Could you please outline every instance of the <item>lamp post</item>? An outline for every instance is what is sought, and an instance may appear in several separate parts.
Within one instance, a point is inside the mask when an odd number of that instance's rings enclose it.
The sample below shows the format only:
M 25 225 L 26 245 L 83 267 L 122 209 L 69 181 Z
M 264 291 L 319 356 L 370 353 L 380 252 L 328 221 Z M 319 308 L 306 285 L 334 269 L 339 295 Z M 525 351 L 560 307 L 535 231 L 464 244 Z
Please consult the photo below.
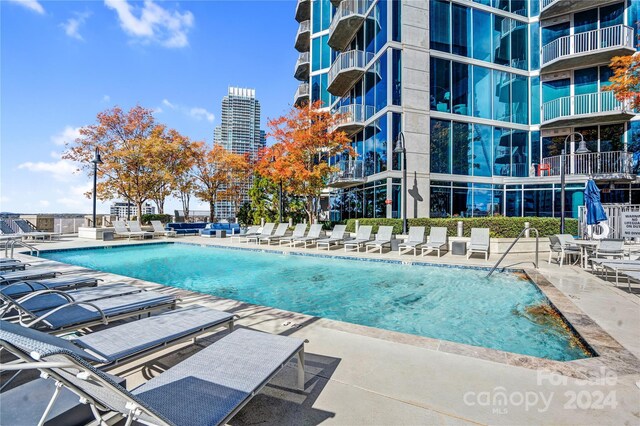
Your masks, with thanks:
M 574 132 L 566 136 L 564 143 L 564 148 L 561 152 L 560 166 L 560 170 L 561 198 L 561 204 L 560 227 L 560 233 L 564 235 L 565 229 L 565 160 L 567 149 L 567 143 L 570 137 L 571 138 L 576 134 L 580 136 L 580 143 L 578 149 L 574 151 L 574 153 L 581 154 L 590 152 L 588 148 L 586 147 L 586 143 L 582 134 L 578 132 Z
M 401 196 L 402 208 L 403 234 L 407 235 L 407 201 L 406 197 L 407 183 L 407 176 L 406 153 L 406 149 L 405 138 L 403 132 L 399 132 L 395 147 L 392 153 L 402 154 L 402 172 L 403 172 Z
M 93 183 L 93 206 L 92 223 L 94 228 L 97 228 L 96 223 L 96 214 L 97 192 L 97 174 L 98 164 L 101 164 L 102 162 L 98 146 L 96 147 L 93 159 L 90 161 L 94 164 Z

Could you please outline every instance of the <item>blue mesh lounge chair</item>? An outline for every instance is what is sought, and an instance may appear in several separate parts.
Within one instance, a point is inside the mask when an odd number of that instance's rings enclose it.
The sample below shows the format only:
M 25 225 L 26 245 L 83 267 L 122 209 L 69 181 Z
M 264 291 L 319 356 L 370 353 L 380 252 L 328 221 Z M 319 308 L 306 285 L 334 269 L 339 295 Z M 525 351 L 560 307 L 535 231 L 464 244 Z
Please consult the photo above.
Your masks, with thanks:
M 393 233 L 393 226 L 380 226 L 376 234 L 376 238 L 372 241 L 365 243 L 365 251 L 369 251 L 369 247 L 373 247 L 375 249 L 379 249 L 381 254 L 385 245 L 391 246 L 391 241 Z
M 399 250 L 399 254 L 402 254 L 402 249 L 407 249 L 407 251 L 413 250 L 414 257 L 417 255 L 417 250 L 420 245 L 424 244 L 425 240 L 425 226 L 410 226 L 408 237 L 406 241 L 399 244 L 398 246 Z
M 352 248 L 359 251 L 360 247 L 363 247 L 367 242 L 371 241 L 372 226 L 360 226 L 357 231 L 355 239 L 349 240 L 344 242 L 344 248 L 345 252 Z
M 489 260 L 488 259 L 490 248 L 490 232 L 489 228 L 472 228 L 471 233 L 471 239 L 468 247 L 467 260 L 474 253 L 480 252 L 485 254 L 485 260 Z
M 60 234 L 53 232 L 49 232 L 34 230 L 30 224 L 24 219 L 13 219 L 13 223 L 18 227 L 20 231 L 19 233 L 26 237 L 33 238 L 40 238 L 45 239 L 47 238 L 52 239 L 53 235 L 54 237 Z
M 283 237 L 278 239 L 279 246 L 280 245 L 284 244 L 282 243 L 287 243 L 291 244 L 295 239 L 302 238 L 305 236 L 306 230 L 307 225 L 303 223 L 300 223 L 295 226 L 292 235 Z
M 275 223 L 266 223 L 263 228 L 261 233 L 254 235 L 248 236 L 247 238 L 247 242 L 256 241 L 254 242 L 258 243 L 260 238 L 268 237 L 268 236 L 272 235 L 275 225 Z
M 288 229 L 288 223 L 279 223 L 275 231 L 272 235 L 262 236 L 258 236 L 258 245 L 265 241 L 269 245 L 273 241 L 278 241 L 279 239 L 284 237 Z
M 3 219 L 0 219 L 0 232 L 2 235 L 17 236 L 18 236 L 18 233 L 10 226 L 8 222 Z
M 595 251 L 595 257 L 598 258 L 603 257 L 617 259 L 615 258 L 623 259 L 624 255 L 624 240 L 620 239 L 602 239 L 598 245 Z
M 53 380 L 77 394 L 90 406 L 98 422 L 104 421 L 101 413 L 110 412 L 118 414 L 127 420 L 126 425 L 135 421 L 149 425 L 218 425 L 226 423 L 285 366 L 290 359 L 298 357 L 298 387 L 304 389 L 304 342 L 298 339 L 242 329 L 235 331 L 133 390 L 129 391 L 119 385 L 100 370 L 91 365 L 95 358 L 68 342 L 61 342 L 51 336 L 34 335 L 31 331 L 16 327 L 7 328 L 1 327 L 0 332 L 0 345 L 24 362 L 9 367 L 15 369 L 36 368 Z M 54 406 L 56 393 L 48 406 Z
M 445 227 L 431 227 L 430 231 L 429 240 L 422 246 L 421 253 L 422 255 L 426 254 L 425 252 L 437 251 L 437 256 L 440 257 L 441 255 L 441 250 L 448 249 L 448 229 Z
M 11 259 L 13 260 L 0 262 L 0 272 L 5 271 L 10 271 L 25 270 L 25 266 L 30 266 L 30 264 L 21 262 L 21 261 Z
M 52 333 L 77 329 L 102 324 L 107 324 L 114 321 L 150 313 L 159 310 L 169 308 L 174 309 L 178 299 L 171 295 L 167 295 L 153 291 L 144 291 L 133 293 L 90 301 L 70 301 L 51 309 L 32 311 L 21 303 L 29 300 L 28 295 L 18 300 L 14 300 L 3 307 L 1 319 L 14 318 L 21 324 L 27 327 L 40 329 Z M 57 292 L 61 298 L 66 298 L 63 292 Z M 52 295 L 55 290 L 48 290 Z
M 61 273 L 57 271 L 37 268 L 29 269 L 29 270 L 0 273 L 0 284 L 10 284 L 16 282 L 27 280 L 32 280 L 44 278 L 54 278 Z
M 326 245 L 328 252 L 332 245 L 340 245 L 344 243 L 345 239 L 346 225 L 335 225 L 330 236 L 327 238 L 317 240 L 316 243 L 317 248 Z
M 306 249 L 308 243 L 309 244 L 317 243 L 322 232 L 322 224 L 311 224 L 309 231 L 306 236 L 295 238 L 290 242 L 290 247 L 293 246 L 294 248 L 297 244 L 302 243 Z
M 91 276 L 68 276 L 49 279 L 26 281 L 18 282 L 0 287 L 0 294 L 7 297 L 14 299 L 36 291 L 45 290 L 64 290 L 96 286 L 99 280 Z

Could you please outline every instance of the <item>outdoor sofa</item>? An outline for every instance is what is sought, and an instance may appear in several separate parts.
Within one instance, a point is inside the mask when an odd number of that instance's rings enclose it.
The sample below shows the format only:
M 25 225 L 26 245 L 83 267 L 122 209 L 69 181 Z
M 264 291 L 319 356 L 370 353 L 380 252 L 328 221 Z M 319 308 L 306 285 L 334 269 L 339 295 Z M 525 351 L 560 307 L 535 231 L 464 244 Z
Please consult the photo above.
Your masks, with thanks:
M 164 228 L 168 231 L 175 231 L 177 235 L 197 235 L 206 228 L 207 224 L 206 222 L 196 222 L 192 223 L 168 223 Z

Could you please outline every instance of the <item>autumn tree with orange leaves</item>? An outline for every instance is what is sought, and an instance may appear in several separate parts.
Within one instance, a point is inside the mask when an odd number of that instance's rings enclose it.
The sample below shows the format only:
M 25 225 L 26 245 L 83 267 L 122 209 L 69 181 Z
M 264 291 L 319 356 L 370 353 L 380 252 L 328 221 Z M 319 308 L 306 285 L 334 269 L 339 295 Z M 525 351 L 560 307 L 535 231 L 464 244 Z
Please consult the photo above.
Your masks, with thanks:
M 617 100 L 626 104 L 631 109 L 636 109 L 640 108 L 640 52 L 636 52 L 635 54 L 627 56 L 617 56 L 612 59 L 609 66 L 613 70 L 614 74 L 610 79 L 611 84 L 603 89 L 607 91 L 613 91 Z
M 214 144 L 212 148 L 203 143 L 199 143 L 194 152 L 194 167 L 193 172 L 195 188 L 195 196 L 203 201 L 208 203 L 210 208 L 210 220 L 212 223 L 215 219 L 215 207 L 216 201 L 228 200 L 228 188 L 234 185 L 237 179 L 245 179 L 248 168 L 248 163 L 244 156 L 227 151 L 224 147 L 218 144 Z
M 305 200 L 305 210 L 311 224 L 315 221 L 318 202 L 330 174 L 336 172 L 337 168 L 328 164 L 326 160 L 335 155 L 346 153 L 351 156 L 355 156 L 348 137 L 341 131 L 332 130 L 340 116 L 322 109 L 322 103 L 318 101 L 313 104 L 293 107 L 287 115 L 268 121 L 269 136 L 275 139 L 276 143 L 262 151 L 256 167 L 257 172 L 276 183 L 282 181 L 285 192 Z

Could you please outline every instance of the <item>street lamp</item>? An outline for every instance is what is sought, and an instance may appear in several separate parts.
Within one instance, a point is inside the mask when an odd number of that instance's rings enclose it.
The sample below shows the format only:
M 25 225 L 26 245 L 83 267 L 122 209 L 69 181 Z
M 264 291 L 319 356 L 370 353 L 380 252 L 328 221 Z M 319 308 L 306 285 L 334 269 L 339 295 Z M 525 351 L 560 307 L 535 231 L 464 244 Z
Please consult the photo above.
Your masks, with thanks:
M 283 223 L 283 183 L 281 178 L 280 177 L 279 184 L 279 223 Z M 275 155 L 271 160 L 271 163 L 275 163 L 276 159 Z
M 574 132 L 566 136 L 564 143 L 564 148 L 561 152 L 560 171 L 561 182 L 560 180 L 561 188 L 561 210 L 560 233 L 564 235 L 565 229 L 565 160 L 567 149 L 567 143 L 570 138 L 577 134 L 581 137 L 578 149 L 574 151 L 574 153 L 581 154 L 590 152 L 588 148 L 586 147 L 586 143 L 582 134 L 578 132 Z
M 97 228 L 96 223 L 96 214 L 97 192 L 97 174 L 98 164 L 101 164 L 102 162 L 98 146 L 96 147 L 93 159 L 91 161 L 94 165 L 93 188 L 93 208 L 92 223 L 94 228 Z
M 406 153 L 406 149 L 405 138 L 403 132 L 399 132 L 396 142 L 396 145 L 392 153 L 398 154 L 402 154 L 402 172 L 403 172 L 401 197 L 402 207 L 403 234 L 407 235 L 407 211 L 406 213 L 407 205 L 406 193 L 407 185 L 407 176 Z

